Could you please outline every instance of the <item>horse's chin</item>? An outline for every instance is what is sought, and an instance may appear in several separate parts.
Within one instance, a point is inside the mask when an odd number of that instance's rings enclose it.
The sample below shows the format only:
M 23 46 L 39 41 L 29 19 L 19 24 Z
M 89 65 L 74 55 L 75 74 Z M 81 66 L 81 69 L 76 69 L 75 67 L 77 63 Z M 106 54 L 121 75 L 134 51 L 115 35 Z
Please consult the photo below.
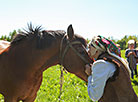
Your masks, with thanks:
M 82 75 L 84 76 L 77 75 L 79 78 L 86 82 L 88 82 L 88 76 L 86 75 Z
M 86 82 L 88 82 L 88 77 L 86 73 L 85 72 L 79 73 L 81 72 L 75 72 L 71 71 L 66 68 L 65 68 L 68 72 L 74 74 L 79 78 Z

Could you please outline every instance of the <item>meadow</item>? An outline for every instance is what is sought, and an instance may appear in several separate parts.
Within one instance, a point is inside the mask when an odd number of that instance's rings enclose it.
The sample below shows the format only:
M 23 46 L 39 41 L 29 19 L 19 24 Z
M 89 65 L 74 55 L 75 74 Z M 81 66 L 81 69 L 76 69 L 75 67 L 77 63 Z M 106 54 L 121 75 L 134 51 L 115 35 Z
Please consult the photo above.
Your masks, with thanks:
M 84 82 L 74 75 L 69 73 L 68 74 L 64 73 L 64 77 L 63 90 L 61 97 L 61 102 L 92 102 L 89 97 L 87 91 L 87 83 Z M 60 77 L 60 71 L 59 66 L 55 66 L 50 68 L 46 71 L 45 71 L 43 76 L 44 76 L 43 82 L 41 86 L 39 92 L 38 90 L 38 94 L 35 102 L 55 102 L 59 101 L 58 98 L 60 90 L 60 83 L 59 85 L 60 79 L 59 81 Z M 132 80 L 132 84 L 134 89 L 138 96 L 138 80 L 135 76 L 134 80 Z
M 37 98 L 36 98 L 35 102 L 57 102 L 59 101 L 60 89 L 60 70 L 59 65 L 55 65 L 57 66 L 50 67 L 48 70 L 44 71 L 43 76 L 43 81 L 41 86 L 37 94 Z M 87 91 L 87 83 L 83 81 L 74 75 L 69 73 L 64 73 L 64 81 L 63 85 L 61 98 L 60 102 L 92 102 L 89 97 Z M 133 87 L 138 97 L 138 78 L 134 77 L 133 81 L 132 79 L 131 79 Z M 3 101 L 3 97 L 1 94 L 0 96 L 0 102 L 5 102 Z M 121 51 L 122 55 L 123 59 L 124 57 L 125 50 Z

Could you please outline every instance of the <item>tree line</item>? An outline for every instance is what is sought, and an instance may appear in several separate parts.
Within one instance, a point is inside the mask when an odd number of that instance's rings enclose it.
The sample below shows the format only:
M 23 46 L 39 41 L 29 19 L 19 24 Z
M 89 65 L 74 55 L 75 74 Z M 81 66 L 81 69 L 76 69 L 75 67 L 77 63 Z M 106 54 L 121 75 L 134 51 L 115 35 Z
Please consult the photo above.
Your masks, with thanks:
M 109 39 L 113 41 L 115 44 L 119 44 L 122 51 L 123 50 L 124 50 L 128 48 L 128 44 L 127 44 L 129 40 L 133 40 L 131 39 L 135 40 L 135 47 L 138 47 L 137 44 L 138 40 L 138 36 L 134 35 L 128 35 L 130 36 L 126 35 L 121 39 L 119 40 L 114 40 L 113 37 L 109 37 Z
M 128 45 L 127 43 L 129 40 L 132 40 L 132 39 L 135 40 L 137 42 L 138 41 L 138 36 L 135 35 L 132 35 L 132 36 L 130 35 L 128 36 L 128 35 L 126 35 L 121 39 L 120 40 L 115 40 L 113 37 L 108 37 L 108 39 L 112 40 L 115 44 L 119 44 L 120 45 L 121 50 L 124 50 L 128 48 Z M 17 35 L 18 32 L 20 32 L 21 30 L 16 31 L 16 30 L 13 30 L 14 31 L 9 33 L 9 35 L 3 35 L 0 37 L 0 40 L 5 40 L 10 42 L 14 38 L 15 35 Z M 87 39 L 88 42 L 91 40 Z M 138 47 L 138 46 L 135 46 Z M 136 44 L 137 45 L 137 44 Z
M 0 40 L 3 40 L 11 42 L 11 41 L 17 33 L 16 29 L 15 31 L 14 29 L 12 33 L 11 31 L 8 36 L 6 35 L 2 35 L 0 38 Z

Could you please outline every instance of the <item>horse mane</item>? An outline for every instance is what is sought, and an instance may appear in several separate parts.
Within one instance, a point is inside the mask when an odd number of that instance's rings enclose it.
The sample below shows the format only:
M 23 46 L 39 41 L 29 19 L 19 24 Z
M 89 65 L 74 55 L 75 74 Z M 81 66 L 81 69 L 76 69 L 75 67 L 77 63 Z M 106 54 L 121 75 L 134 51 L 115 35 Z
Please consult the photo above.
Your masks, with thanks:
M 25 31 L 20 31 L 19 34 L 17 34 L 11 42 L 11 46 L 19 44 L 22 42 L 28 41 L 26 40 L 33 41 L 35 38 L 36 42 L 36 47 L 40 49 L 46 48 L 50 47 L 52 43 L 56 41 L 56 39 L 61 38 L 63 37 L 66 32 L 62 30 L 55 30 L 57 31 L 49 30 L 42 30 L 42 26 L 39 26 L 33 27 L 31 23 L 29 24 L 28 25 L 27 31 L 26 29 L 22 29 Z
M 57 43 L 55 42 L 63 38 L 63 36 L 67 33 L 63 30 L 54 30 L 56 31 L 50 30 L 42 30 L 42 26 L 38 26 L 34 27 L 33 26 L 30 22 L 30 24 L 28 24 L 28 28 L 26 29 L 22 29 L 25 31 L 20 31 L 19 34 L 16 35 L 11 42 L 11 46 L 19 45 L 20 44 L 27 41 L 29 42 L 29 44 L 33 42 L 34 42 L 35 39 L 36 42 L 36 48 L 39 49 L 49 48 L 53 43 Z M 85 39 L 82 36 L 75 34 L 75 35 L 76 40 L 80 41 L 86 48 L 86 44 L 87 44 Z
M 25 31 L 20 31 L 19 34 L 16 35 L 11 42 L 11 44 L 15 44 L 20 42 L 21 41 L 25 40 L 27 38 L 31 36 L 29 35 L 34 35 L 34 36 L 41 32 L 41 28 L 42 30 L 41 26 L 37 26 L 36 28 L 33 27 L 31 23 L 29 25 L 28 23 L 28 28 L 26 29 L 22 29 Z

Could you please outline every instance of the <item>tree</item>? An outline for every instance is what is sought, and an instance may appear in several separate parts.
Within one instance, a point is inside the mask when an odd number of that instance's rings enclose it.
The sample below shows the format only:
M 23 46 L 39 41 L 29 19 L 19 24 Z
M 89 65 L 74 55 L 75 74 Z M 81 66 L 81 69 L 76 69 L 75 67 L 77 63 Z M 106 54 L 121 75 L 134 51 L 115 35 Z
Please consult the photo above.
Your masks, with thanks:
M 128 41 L 133 39 L 133 40 L 137 41 L 138 39 L 137 37 L 133 35 L 134 36 L 129 36 L 125 35 L 122 39 L 117 41 L 116 43 L 119 44 L 121 49 L 124 50 L 128 48 L 128 44 L 127 43 Z
M 11 41 L 17 33 L 16 30 L 13 30 L 13 32 L 10 32 L 8 36 L 5 35 L 4 37 L 3 34 L 0 38 L 0 40 L 2 40 Z

